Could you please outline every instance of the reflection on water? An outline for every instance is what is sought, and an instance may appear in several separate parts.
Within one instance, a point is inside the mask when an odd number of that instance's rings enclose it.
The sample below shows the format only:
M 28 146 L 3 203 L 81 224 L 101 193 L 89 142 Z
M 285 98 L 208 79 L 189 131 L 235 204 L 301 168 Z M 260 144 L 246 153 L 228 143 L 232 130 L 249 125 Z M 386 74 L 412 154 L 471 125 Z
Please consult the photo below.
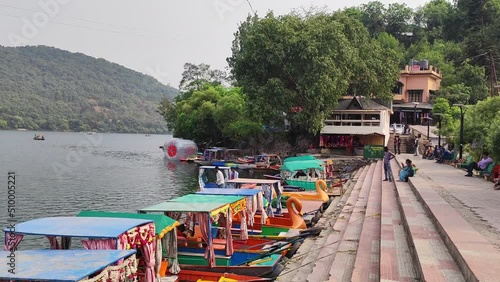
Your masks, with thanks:
M 20 222 L 35 218 L 53 216 L 73 216 L 82 210 L 94 210 L 136 212 L 140 208 L 196 191 L 197 187 L 197 164 L 166 161 L 160 147 L 172 136 L 168 135 L 153 135 L 146 137 L 141 134 L 98 134 L 90 136 L 80 133 L 44 132 L 45 141 L 33 141 L 34 132 L 26 131 L 0 131 L 0 171 L 1 183 L 7 184 L 7 172 L 12 171 L 16 173 L 16 208 L 15 219 Z M 21 243 L 21 249 L 37 245 L 48 247 L 47 240 L 43 238 L 36 240 L 32 237 Z M 7 215 L 5 211 L 0 214 L 0 225 L 4 229 L 7 225 Z M 7 203 L 7 193 L 0 193 L 0 201 Z M 3 232 L 0 239 L 3 243 Z

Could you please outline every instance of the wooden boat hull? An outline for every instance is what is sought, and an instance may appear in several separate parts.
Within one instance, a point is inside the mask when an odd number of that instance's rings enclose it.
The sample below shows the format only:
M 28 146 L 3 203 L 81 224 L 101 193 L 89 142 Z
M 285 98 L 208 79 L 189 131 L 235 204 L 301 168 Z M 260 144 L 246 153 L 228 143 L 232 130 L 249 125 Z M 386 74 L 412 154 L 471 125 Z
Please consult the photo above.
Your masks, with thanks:
M 271 278 L 266 278 L 255 276 L 239 275 L 231 273 L 219 273 L 207 271 L 188 270 L 182 269 L 180 273 L 177 274 L 179 281 L 191 282 L 195 282 L 199 279 L 206 281 L 218 281 L 222 277 L 232 279 L 243 282 L 254 282 L 267 281 L 271 281 Z
M 280 254 L 274 254 L 269 256 L 269 258 L 264 258 L 258 261 L 263 261 L 260 263 L 249 265 L 218 265 L 214 267 L 209 267 L 207 262 L 207 265 L 189 264 L 182 264 L 179 258 L 180 268 L 184 270 L 196 270 L 219 273 L 231 273 L 239 275 L 253 276 L 275 278 L 283 268 L 279 263 L 281 261 L 282 255 Z
M 268 252 L 263 248 L 271 246 L 277 242 L 275 240 L 254 238 L 250 238 L 246 240 L 242 240 L 238 238 L 233 239 L 233 248 L 235 252 L 248 253 L 253 253 L 260 254 Z M 200 248 L 196 242 L 191 242 L 186 246 L 178 246 L 179 252 L 194 253 L 204 253 L 206 248 Z M 225 256 L 225 243 L 219 246 L 224 246 L 224 249 L 215 249 L 215 255 Z M 264 234 L 271 234 L 271 231 L 268 232 Z M 261 234 L 261 232 L 258 233 Z

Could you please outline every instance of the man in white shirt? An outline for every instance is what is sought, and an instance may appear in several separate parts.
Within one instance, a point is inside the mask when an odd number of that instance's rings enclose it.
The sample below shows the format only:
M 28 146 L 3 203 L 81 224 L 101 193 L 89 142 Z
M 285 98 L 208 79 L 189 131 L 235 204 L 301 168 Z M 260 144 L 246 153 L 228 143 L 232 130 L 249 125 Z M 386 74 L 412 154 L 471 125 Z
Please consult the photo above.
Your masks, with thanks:
M 223 172 L 220 170 L 218 166 L 215 167 L 216 177 L 216 183 L 218 187 L 219 188 L 223 188 L 225 183 Z

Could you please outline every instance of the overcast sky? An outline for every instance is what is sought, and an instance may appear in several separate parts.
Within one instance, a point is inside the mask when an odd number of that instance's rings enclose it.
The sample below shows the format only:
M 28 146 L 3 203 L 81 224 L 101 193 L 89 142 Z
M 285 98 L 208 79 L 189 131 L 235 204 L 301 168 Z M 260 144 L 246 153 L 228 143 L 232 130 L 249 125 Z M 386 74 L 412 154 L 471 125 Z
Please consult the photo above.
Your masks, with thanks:
M 231 55 L 231 44 L 239 24 L 246 19 L 251 10 L 247 0 L 77 0 L 0 0 L 0 46 L 48 45 L 73 52 L 79 52 L 95 57 L 102 58 L 153 76 L 163 83 L 178 87 L 185 62 L 210 64 L 216 70 L 227 67 L 226 58 Z M 361 0 L 250 0 L 251 4 L 260 16 L 271 10 L 276 14 L 285 14 L 294 9 L 308 8 L 312 6 L 326 7 L 331 11 L 368 2 Z M 413 8 L 426 4 L 427 0 L 400 1 L 380 0 L 386 4 L 400 2 Z

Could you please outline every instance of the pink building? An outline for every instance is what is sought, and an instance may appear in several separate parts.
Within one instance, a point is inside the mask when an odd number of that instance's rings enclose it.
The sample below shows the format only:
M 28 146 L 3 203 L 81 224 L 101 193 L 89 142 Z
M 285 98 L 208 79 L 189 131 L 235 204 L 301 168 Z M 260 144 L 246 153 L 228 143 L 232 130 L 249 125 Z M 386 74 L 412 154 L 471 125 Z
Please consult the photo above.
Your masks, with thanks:
M 391 123 L 414 124 L 424 124 L 424 117 L 428 116 L 432 109 L 432 105 L 429 102 L 430 95 L 441 88 L 442 73 L 434 66 L 430 66 L 426 60 L 420 62 L 416 61 L 411 65 L 407 65 L 404 70 L 402 70 L 398 84 L 393 90 L 393 114 L 391 117 Z

